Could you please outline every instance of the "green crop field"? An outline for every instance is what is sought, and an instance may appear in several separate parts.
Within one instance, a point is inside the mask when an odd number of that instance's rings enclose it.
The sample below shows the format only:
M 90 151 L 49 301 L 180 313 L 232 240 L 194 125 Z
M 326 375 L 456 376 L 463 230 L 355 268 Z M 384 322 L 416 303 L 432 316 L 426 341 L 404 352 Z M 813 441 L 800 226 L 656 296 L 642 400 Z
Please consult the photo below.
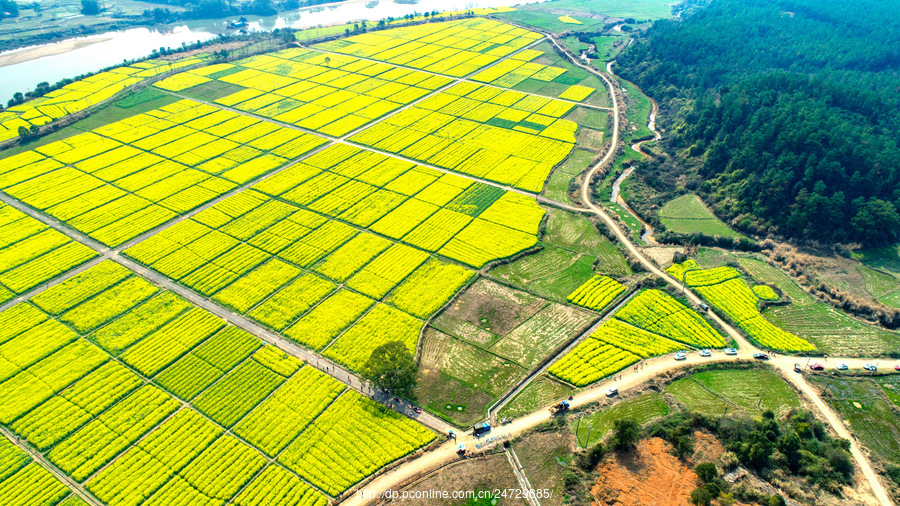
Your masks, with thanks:
M 499 15 L 511 20 L 529 24 L 551 31 L 594 31 L 593 23 L 599 23 L 601 28 L 604 20 L 608 18 L 634 18 L 639 21 L 671 17 L 672 3 L 664 0 L 626 0 L 622 1 L 606 0 L 556 0 L 547 2 L 518 6 L 516 11 Z M 557 17 L 567 14 L 585 24 L 579 25 L 560 22 Z
M 900 333 L 859 321 L 848 315 L 839 311 L 816 299 L 805 291 L 784 273 L 760 260 L 751 258 L 740 258 L 738 263 L 759 281 L 773 284 L 792 299 L 788 306 L 771 306 L 763 311 L 763 316 L 777 326 L 810 341 L 822 352 L 835 355 L 877 356 L 886 354 L 897 349 L 900 344 Z
M 612 430 L 614 420 L 631 419 L 642 425 L 669 413 L 670 409 L 663 395 L 657 392 L 650 392 L 616 402 L 610 407 L 605 407 L 591 415 L 583 417 L 569 424 L 576 436 L 579 445 L 583 447 L 591 447 L 606 436 Z
M 436 414 L 463 425 L 482 419 L 488 407 L 550 354 L 585 330 L 597 319 L 596 315 L 586 310 L 550 302 L 533 295 L 482 278 L 468 287 L 455 301 L 434 319 L 426 330 L 422 345 L 418 395 Z
M 520 24 L 533 26 L 548 31 L 556 33 L 560 33 L 568 31 L 593 31 L 602 30 L 604 26 L 603 20 L 595 20 L 585 16 L 578 19 L 582 24 L 575 24 L 563 22 L 559 19 L 561 15 L 555 13 L 532 9 L 528 5 L 518 6 L 515 11 L 501 13 L 497 14 L 497 17 L 511 21 Z
M 871 249 L 857 251 L 852 254 L 853 258 L 861 262 L 858 269 L 865 279 L 866 290 L 881 303 L 892 307 L 900 307 L 900 252 L 900 246 L 895 244 Z
M 624 134 L 627 146 L 630 140 L 634 139 L 653 138 L 653 133 L 648 127 L 649 117 L 652 111 L 652 102 L 643 92 L 630 82 L 623 79 L 618 79 L 619 86 L 623 88 L 627 103 L 626 115 L 629 125 Z
M 770 410 L 780 416 L 800 404 L 797 394 L 786 382 L 769 370 L 718 370 L 702 372 L 673 382 L 666 387 L 666 392 L 672 395 L 689 409 L 708 415 L 717 415 L 742 413 L 759 418 L 765 410 Z
M 559 382 L 546 374 L 536 378 L 518 394 L 498 413 L 501 418 L 509 417 L 514 418 L 534 411 L 539 408 L 568 397 L 576 391 L 572 387 Z
M 667 229 L 676 233 L 688 234 L 699 233 L 710 236 L 717 236 L 738 238 L 742 236 L 730 228 L 715 216 L 696 195 L 684 195 L 666 203 L 659 211 L 660 220 Z
M 900 417 L 882 390 L 872 379 L 843 377 L 817 376 L 813 380 L 825 389 L 828 402 L 849 422 L 852 430 L 866 447 L 870 449 L 879 457 L 888 462 L 897 462 L 900 458 Z
M 499 266 L 491 271 L 492 275 L 555 301 L 564 302 L 569 294 L 593 275 L 595 263 L 598 272 L 614 276 L 631 275 L 630 268 L 621 252 L 605 237 L 601 235 L 593 223 L 582 216 L 556 209 L 549 209 L 543 242 L 545 246 L 542 251 L 524 257 L 514 262 Z

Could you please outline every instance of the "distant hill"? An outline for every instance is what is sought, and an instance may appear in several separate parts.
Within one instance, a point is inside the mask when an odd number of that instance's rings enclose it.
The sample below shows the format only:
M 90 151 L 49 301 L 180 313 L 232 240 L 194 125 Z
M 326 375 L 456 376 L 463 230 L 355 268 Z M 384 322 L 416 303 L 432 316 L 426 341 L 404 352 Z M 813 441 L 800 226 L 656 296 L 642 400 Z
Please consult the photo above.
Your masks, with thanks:
M 681 19 L 658 21 L 618 59 L 617 72 L 630 79 L 661 104 L 668 152 L 678 153 L 678 170 L 668 163 L 664 169 L 682 171 L 716 212 L 745 231 L 811 240 L 873 244 L 895 241 L 900 235 L 900 98 L 900 3 L 877 0 L 715 0 L 707 4 L 689 1 Z

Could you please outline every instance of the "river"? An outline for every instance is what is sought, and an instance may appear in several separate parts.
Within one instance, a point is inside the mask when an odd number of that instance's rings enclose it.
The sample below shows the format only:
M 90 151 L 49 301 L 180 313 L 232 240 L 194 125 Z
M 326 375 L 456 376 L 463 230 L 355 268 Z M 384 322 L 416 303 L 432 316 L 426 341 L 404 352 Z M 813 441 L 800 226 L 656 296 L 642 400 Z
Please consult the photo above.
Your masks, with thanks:
M 129 29 L 64 40 L 60 42 L 28 47 L 0 53 L 0 100 L 5 101 L 15 93 L 34 89 L 37 83 L 44 81 L 55 83 L 61 79 L 95 71 L 128 60 L 148 56 L 153 50 L 162 47 L 178 48 L 181 44 L 208 40 L 222 33 L 234 32 L 226 26 L 236 18 L 201 20 L 161 27 Z M 250 30 L 270 30 L 287 27 L 298 29 L 341 24 L 358 21 L 376 21 L 389 17 L 399 18 L 407 14 L 440 11 L 454 11 L 482 7 L 498 7 L 511 5 L 511 0 L 419 0 L 414 3 L 409 2 L 350 0 L 342 3 L 306 8 L 270 17 L 248 17 Z M 525 0 L 516 3 L 533 3 L 546 0 Z

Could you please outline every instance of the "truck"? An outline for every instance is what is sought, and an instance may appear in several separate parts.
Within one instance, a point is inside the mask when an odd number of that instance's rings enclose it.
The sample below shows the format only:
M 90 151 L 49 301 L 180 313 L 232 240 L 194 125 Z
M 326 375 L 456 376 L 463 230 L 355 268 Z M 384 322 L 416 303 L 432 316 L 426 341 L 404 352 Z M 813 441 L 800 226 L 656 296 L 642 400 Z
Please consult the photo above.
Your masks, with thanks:
M 491 425 L 485 422 L 484 422 L 473 425 L 473 436 L 478 436 L 488 432 L 491 430 Z
M 564 400 L 556 404 L 550 408 L 550 414 L 556 414 L 560 413 L 569 409 L 570 405 L 568 401 Z

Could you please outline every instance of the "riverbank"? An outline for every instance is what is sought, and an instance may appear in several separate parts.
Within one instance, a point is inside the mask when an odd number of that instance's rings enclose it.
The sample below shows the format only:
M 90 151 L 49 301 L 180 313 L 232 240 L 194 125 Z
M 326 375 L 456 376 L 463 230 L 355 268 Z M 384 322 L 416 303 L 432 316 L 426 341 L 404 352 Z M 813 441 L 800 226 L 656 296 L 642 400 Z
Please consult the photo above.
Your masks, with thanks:
M 0 68 L 25 62 L 49 56 L 53 56 L 75 50 L 95 44 L 105 42 L 112 39 L 108 37 L 106 38 L 80 39 L 71 39 L 49 44 L 18 50 L 14 50 L 8 53 L 0 54 Z

